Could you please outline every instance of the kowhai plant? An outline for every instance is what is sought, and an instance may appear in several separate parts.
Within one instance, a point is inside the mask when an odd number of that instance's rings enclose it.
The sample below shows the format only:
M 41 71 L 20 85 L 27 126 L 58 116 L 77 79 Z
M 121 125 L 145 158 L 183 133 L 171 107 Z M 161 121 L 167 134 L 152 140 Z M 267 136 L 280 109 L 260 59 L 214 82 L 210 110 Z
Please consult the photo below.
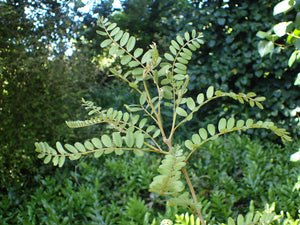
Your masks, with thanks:
M 184 96 L 188 90 L 189 77 L 187 73 L 187 64 L 191 60 L 193 52 L 197 50 L 203 42 L 201 39 L 202 35 L 194 30 L 191 33 L 187 32 L 171 41 L 170 52 L 160 56 L 155 43 L 151 44 L 149 50 L 145 51 L 140 48 L 135 48 L 136 38 L 121 30 L 116 23 L 112 23 L 101 17 L 98 22 L 101 29 L 98 34 L 107 38 L 100 45 L 104 48 L 108 48 L 109 54 L 120 59 L 120 66 L 110 69 L 112 75 L 127 83 L 129 87 L 139 94 L 139 100 L 138 104 L 125 105 L 126 111 L 120 111 L 113 108 L 104 109 L 90 101 L 82 99 L 82 103 L 91 118 L 86 120 L 72 121 L 65 122 L 69 128 L 79 128 L 102 124 L 108 125 L 106 133 L 100 136 L 91 138 L 83 143 L 67 144 L 56 143 L 56 148 L 52 148 L 45 142 L 35 143 L 39 158 L 43 159 L 45 164 L 52 162 L 54 166 L 62 167 L 66 159 L 77 160 L 88 154 L 93 154 L 96 159 L 104 154 L 111 154 L 121 155 L 126 151 L 131 151 L 138 156 L 142 156 L 144 152 L 151 152 L 160 154 L 164 156 L 158 169 L 158 175 L 154 177 L 148 191 L 167 196 L 169 206 L 185 206 L 198 216 L 202 224 L 206 224 L 200 212 L 201 205 L 197 200 L 196 194 L 187 171 L 187 162 L 204 143 L 213 140 L 226 133 L 256 128 L 270 129 L 284 141 L 292 140 L 285 129 L 278 128 L 274 123 L 265 121 L 254 121 L 250 119 L 221 118 L 217 124 L 209 124 L 205 127 L 200 128 L 198 133 L 190 134 L 190 139 L 182 140 L 182 144 L 175 145 L 173 140 L 177 130 L 186 122 L 192 120 L 195 113 L 199 111 L 204 105 L 218 98 L 229 97 L 240 103 L 263 109 L 262 103 L 266 97 L 258 97 L 254 92 L 244 93 L 227 93 L 220 90 L 215 90 L 213 86 L 208 87 L 204 93 L 200 93 L 194 98 Z M 165 111 L 171 112 L 171 126 L 165 126 L 163 121 L 167 121 Z M 184 178 L 188 186 L 189 192 L 185 191 Z

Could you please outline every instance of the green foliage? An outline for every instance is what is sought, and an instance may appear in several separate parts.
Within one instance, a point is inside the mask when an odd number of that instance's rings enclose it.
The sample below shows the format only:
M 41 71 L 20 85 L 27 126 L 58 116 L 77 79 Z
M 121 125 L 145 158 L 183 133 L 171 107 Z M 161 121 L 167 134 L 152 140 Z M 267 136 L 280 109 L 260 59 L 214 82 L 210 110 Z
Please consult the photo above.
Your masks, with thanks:
M 34 188 L 24 190 L 24 194 L 20 196 L 12 187 L 8 196 L 5 192 L 0 194 L 0 219 L 3 224 L 30 224 L 42 224 L 42 219 L 54 221 L 55 217 L 63 221 L 63 216 L 67 224 L 116 224 L 120 221 L 124 224 L 134 223 L 127 214 L 128 203 L 132 201 L 144 202 L 147 207 L 143 214 L 145 219 L 148 214 L 148 225 L 155 221 L 154 225 L 159 225 L 164 218 L 168 218 L 175 222 L 175 216 L 186 212 L 186 208 L 180 207 L 170 207 L 166 205 L 164 199 L 148 192 L 149 185 L 155 175 L 160 163 L 155 154 L 145 153 L 144 157 L 133 157 L 130 152 L 126 152 L 121 156 L 109 155 L 95 159 L 81 161 L 75 168 L 67 159 L 63 168 L 55 169 L 53 175 L 42 174 L 34 177 L 34 182 L 40 184 Z M 286 211 L 290 214 L 290 221 L 297 220 L 297 210 L 299 206 L 299 192 L 291 192 L 297 179 L 300 164 L 289 162 L 289 155 L 299 146 L 299 142 L 284 147 L 270 143 L 266 143 L 257 139 L 252 140 L 243 135 L 226 135 L 204 145 L 189 161 L 188 167 L 191 175 L 191 179 L 194 184 L 203 217 L 212 224 L 224 223 L 228 220 L 219 215 L 218 220 L 213 218 L 211 202 L 210 196 L 216 191 L 225 191 L 226 200 L 221 208 L 227 208 L 235 222 L 238 214 L 246 215 L 249 210 L 248 205 L 253 198 L 256 211 L 263 212 L 265 203 L 276 201 L 276 214 L 283 216 L 281 221 L 288 221 Z M 254 182 L 253 186 L 248 186 L 247 175 L 248 167 L 255 162 L 258 166 L 260 182 Z M 50 217 L 45 209 L 43 204 L 50 206 L 57 213 Z M 54 170 L 51 165 L 46 165 L 46 170 Z
M 184 185 L 180 179 L 181 173 L 180 169 L 186 165 L 185 161 L 184 163 L 185 158 L 183 155 L 182 150 L 179 150 L 174 153 L 172 153 L 168 155 L 166 155 L 164 160 L 162 160 L 160 167 L 159 166 L 158 171 L 161 175 L 154 177 L 153 181 L 150 185 L 149 190 L 151 192 L 157 193 L 161 195 L 175 195 L 179 193 L 184 189 Z
M 286 21 L 275 24 L 268 32 L 260 31 L 257 33 L 257 37 L 264 39 L 259 42 L 258 46 L 258 50 L 261 57 L 269 54 L 271 55 L 274 53 L 280 53 L 284 49 L 293 45 L 295 49 L 291 54 L 288 61 L 288 66 L 292 67 L 295 61 L 300 61 L 300 12 L 299 1 L 295 0 L 289 1 L 291 0 L 283 0 L 275 5 L 273 12 L 274 16 L 292 11 L 294 15 L 294 21 Z M 296 79 L 295 84 L 299 83 L 299 78 Z M 282 43 L 283 38 L 285 41 L 285 43 Z
M 186 164 L 192 155 L 205 143 L 227 133 L 254 128 L 262 128 L 271 130 L 284 141 L 292 141 L 287 131 L 276 126 L 271 122 L 265 122 L 261 121 L 255 122 L 251 119 L 235 121 L 233 117 L 229 119 L 221 118 L 216 127 L 210 123 L 206 128 L 199 128 L 199 134 L 193 134 L 192 139 L 183 141 L 188 150 L 184 152 L 181 145 L 177 148 L 172 141 L 172 139 L 178 128 L 184 123 L 193 119 L 193 115 L 209 102 L 220 97 L 229 97 L 243 104 L 247 102 L 252 107 L 256 106 L 263 110 L 262 102 L 266 97 L 257 97 L 254 92 L 236 94 L 232 92 L 222 92 L 210 86 L 205 93 L 198 94 L 196 100 L 190 97 L 184 97 L 188 89 L 189 78 L 186 66 L 192 57 L 193 51 L 197 50 L 203 42 L 201 39 L 202 35 L 193 30 L 191 33 L 187 32 L 182 36 L 177 35 L 176 40 L 172 40 L 169 47 L 170 53 L 164 53 L 165 62 L 160 56 L 156 44 L 152 44 L 150 49 L 144 53 L 141 48 L 135 48 L 136 38 L 128 33 L 121 30 L 116 23 L 112 23 L 101 16 L 98 23 L 102 30 L 97 33 L 108 38 L 101 42 L 101 48 L 108 48 L 110 55 L 119 57 L 122 67 L 109 69 L 112 74 L 127 83 L 129 87 L 140 95 L 138 104 L 125 105 L 127 113 L 113 108 L 103 109 L 92 102 L 83 100 L 83 105 L 89 112 L 90 119 L 83 121 L 71 121 L 66 124 L 71 128 L 80 128 L 100 124 L 107 124 L 107 131 L 99 137 L 86 140 L 82 143 L 77 142 L 73 145 L 67 144 L 63 146 L 60 142 L 56 142 L 56 149 L 52 148 L 45 142 L 37 142 L 35 146 L 39 158 L 43 158 L 45 165 L 51 161 L 53 165 L 61 167 L 67 157 L 71 160 L 77 160 L 88 154 L 94 154 L 95 159 L 103 154 L 108 154 L 113 152 L 117 155 L 121 155 L 126 151 L 130 150 L 141 156 L 143 152 L 153 152 L 166 155 L 158 170 L 160 175 L 154 177 L 149 190 L 162 195 L 170 195 L 174 197 L 169 200 L 169 205 L 175 205 L 187 207 L 199 217 L 203 225 L 205 223 L 201 213 L 202 204 L 197 202 L 195 191 L 186 170 Z M 222 192 L 215 192 L 212 196 L 212 207 L 223 216 L 228 217 L 230 213 L 221 207 L 224 201 Z M 180 179 L 182 170 L 193 199 L 189 199 L 188 193 L 183 193 L 184 185 Z M 163 122 L 169 119 L 162 116 L 164 111 L 171 111 L 171 128 L 165 127 Z M 156 95 L 152 95 L 152 87 Z M 142 221 L 142 217 L 136 220 Z

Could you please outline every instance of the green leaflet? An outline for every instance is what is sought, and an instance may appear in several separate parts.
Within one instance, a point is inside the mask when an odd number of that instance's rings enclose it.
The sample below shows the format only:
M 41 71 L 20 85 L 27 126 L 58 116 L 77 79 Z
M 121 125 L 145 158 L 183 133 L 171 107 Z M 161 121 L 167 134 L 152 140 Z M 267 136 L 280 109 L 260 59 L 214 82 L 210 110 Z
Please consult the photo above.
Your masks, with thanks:
M 158 169 L 159 175 L 153 178 L 153 180 L 151 184 L 150 185 L 149 191 L 163 195 L 173 195 L 179 193 L 184 189 L 184 185 L 180 180 L 181 172 L 181 168 L 185 166 L 187 164 L 184 162 L 185 158 L 183 155 L 182 150 L 179 150 L 175 152 L 177 153 L 171 153 L 165 156 L 165 158 L 162 162 Z

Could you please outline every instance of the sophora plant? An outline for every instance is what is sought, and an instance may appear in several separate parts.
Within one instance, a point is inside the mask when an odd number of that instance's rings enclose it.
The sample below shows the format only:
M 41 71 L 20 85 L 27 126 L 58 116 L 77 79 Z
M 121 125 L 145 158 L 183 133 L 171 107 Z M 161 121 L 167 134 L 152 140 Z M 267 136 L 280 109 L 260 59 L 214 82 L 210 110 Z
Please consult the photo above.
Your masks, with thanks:
M 218 98 L 225 97 L 232 98 L 243 104 L 248 103 L 252 107 L 256 106 L 263 109 L 262 102 L 266 97 L 257 97 L 255 93 L 228 93 L 216 90 L 211 85 L 205 93 L 199 93 L 196 98 L 184 97 L 188 89 L 189 77 L 187 73 L 187 65 L 192 56 L 192 52 L 197 50 L 203 42 L 200 34 L 194 30 L 190 33 L 186 32 L 182 38 L 179 34 L 169 47 L 170 53 L 165 53 L 164 57 L 160 57 L 155 43 L 151 44 L 149 50 L 145 52 L 140 48 L 135 48 L 136 38 L 123 31 L 115 24 L 102 17 L 97 21 L 102 30 L 96 32 L 108 38 L 101 43 L 101 48 L 109 48 L 109 54 L 115 57 L 120 57 L 121 66 L 126 68 L 125 73 L 120 67 L 110 69 L 111 73 L 125 82 L 135 91 L 139 94 L 139 103 L 131 105 L 126 105 L 126 112 L 119 111 L 112 108 L 106 109 L 96 106 L 92 102 L 82 99 L 83 105 L 89 112 L 90 119 L 82 121 L 70 121 L 65 123 L 71 128 L 79 128 L 101 124 L 109 125 L 111 133 L 89 139 L 82 143 L 77 142 L 73 145 L 56 142 L 56 149 L 43 142 L 35 143 L 38 158 L 43 158 L 46 164 L 51 161 L 56 166 L 62 167 L 66 158 L 77 160 L 86 155 L 93 154 L 96 159 L 103 154 L 113 153 L 120 155 L 127 151 L 132 151 L 139 156 L 146 152 L 152 152 L 164 155 L 158 170 L 159 175 L 155 176 L 148 190 L 161 195 L 169 196 L 168 204 L 172 206 L 178 205 L 187 207 L 200 218 L 201 222 L 205 224 L 200 211 L 201 206 L 198 202 L 193 186 L 189 178 L 186 167 L 187 162 L 200 147 L 205 143 L 229 132 L 258 128 L 268 129 L 274 132 L 284 141 L 290 141 L 291 139 L 285 129 L 280 129 L 271 122 L 265 122 L 261 121 L 255 122 L 251 119 L 243 120 L 237 120 L 233 117 L 227 119 L 222 117 L 217 124 L 209 124 L 205 127 L 200 128 L 198 133 L 191 134 L 189 140 L 182 140 L 182 145 L 174 145 L 172 140 L 178 128 L 186 122 L 192 120 L 195 113 L 204 105 Z M 171 124 L 168 129 L 164 126 L 162 112 L 169 109 L 172 113 Z M 188 185 L 189 192 L 184 192 L 185 186 L 181 177 L 182 173 Z M 156 94 L 152 94 L 154 89 Z

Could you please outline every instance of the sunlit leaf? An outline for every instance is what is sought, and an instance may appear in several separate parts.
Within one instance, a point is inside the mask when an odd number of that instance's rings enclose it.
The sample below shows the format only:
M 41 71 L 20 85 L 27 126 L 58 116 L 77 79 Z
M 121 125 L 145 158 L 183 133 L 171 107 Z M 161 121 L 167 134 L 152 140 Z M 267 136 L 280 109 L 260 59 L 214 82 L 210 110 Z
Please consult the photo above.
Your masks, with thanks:
M 143 49 L 139 48 L 137 48 L 134 52 L 134 57 L 138 58 L 138 57 L 142 55 L 143 51 Z
M 126 48 L 128 51 L 128 52 L 132 51 L 132 50 L 135 46 L 136 41 L 135 37 L 131 36 L 129 39 L 128 44 L 127 42 Z
M 106 27 L 107 31 L 109 31 L 115 28 L 117 25 L 116 23 L 114 23 L 110 24 L 107 28 Z
M 210 86 L 207 90 L 206 94 L 207 98 L 211 98 L 214 94 L 214 87 L 212 86 Z
M 207 139 L 208 135 L 206 129 L 202 128 L 199 129 L 199 134 L 202 139 L 205 140 Z
M 139 128 L 141 128 L 142 129 L 145 125 L 147 121 L 147 118 L 143 118 L 139 123 Z
M 176 56 L 177 54 L 177 53 L 176 49 L 172 46 L 169 47 L 169 48 L 172 54 Z
M 201 137 L 197 134 L 193 134 L 192 136 L 192 140 L 194 144 L 199 145 L 201 144 Z
M 171 43 L 172 45 L 175 49 L 180 50 L 180 46 L 178 44 L 175 40 L 172 40 Z
M 219 121 L 218 125 L 218 129 L 221 133 L 222 131 L 222 130 L 226 128 L 226 122 L 227 122 L 225 118 L 221 118 Z
M 107 39 L 103 41 L 100 45 L 103 49 L 104 48 L 111 44 L 112 42 L 112 40 L 111 39 Z
M 184 42 L 181 36 L 177 35 L 176 38 L 177 42 L 182 46 L 184 45 Z
M 124 56 L 123 56 L 121 60 L 121 64 L 124 65 L 128 64 L 131 60 L 132 59 L 130 55 L 126 55 Z
M 84 144 L 85 148 L 89 150 L 94 150 L 94 145 L 89 141 L 85 141 Z
M 176 113 L 181 116 L 184 117 L 186 117 L 188 115 L 186 111 L 182 108 L 181 107 L 177 107 L 176 109 Z
M 154 138 L 158 137 L 160 133 L 160 131 L 161 130 L 157 129 L 152 136 Z
M 211 136 L 215 135 L 216 130 L 214 125 L 212 124 L 208 124 L 207 127 L 207 129 L 209 133 Z
M 236 124 L 236 127 L 240 128 L 244 126 L 245 123 L 244 120 L 238 120 Z
M 227 129 L 232 129 L 234 127 L 235 123 L 235 120 L 232 116 L 229 120 L 228 118 L 227 125 Z
M 127 132 L 125 138 L 125 142 L 128 147 L 132 147 L 133 146 L 135 141 L 133 132 L 129 132 L 131 131 Z
M 198 94 L 197 98 L 197 102 L 198 104 L 202 104 L 204 101 L 204 95 L 205 94 L 201 93 L 199 94 Z
M 258 47 L 258 51 L 261 57 L 263 57 L 268 54 L 273 52 L 274 48 L 274 45 L 272 41 L 262 40 L 260 41 L 259 42 Z
M 115 41 L 119 41 L 123 35 L 124 32 L 121 30 L 115 35 L 114 39 Z
M 164 56 L 167 60 L 172 61 L 174 61 L 174 57 L 170 54 L 169 53 L 165 53 Z
M 59 156 L 55 156 L 54 158 L 53 156 L 52 162 L 54 166 L 57 166 L 59 161 Z
M 117 27 L 113 29 L 110 34 L 111 37 L 115 36 L 120 30 L 120 29 L 121 28 Z
M 98 150 L 94 153 L 94 157 L 97 158 L 98 158 L 103 154 L 104 150 Z
M 52 156 L 51 155 L 47 155 L 44 159 L 44 164 L 48 164 L 51 160 Z
M 65 161 L 65 156 L 61 156 L 59 159 L 58 164 L 59 167 L 61 168 L 63 165 Z
M 93 145 L 97 148 L 102 148 L 102 144 L 100 140 L 101 139 L 95 138 L 94 137 L 91 141 Z
M 151 52 L 149 51 L 147 51 L 143 56 L 141 60 L 141 61 L 143 64 L 147 62 L 148 62 L 149 59 L 151 59 Z
M 193 111 L 196 105 L 195 104 L 194 100 L 190 97 L 188 98 L 187 99 L 187 103 L 186 103 L 188 107 L 191 111 Z
M 120 45 L 123 46 L 127 44 L 129 37 L 130 36 L 128 32 L 125 32 L 122 37 L 120 41 Z
M 121 149 L 116 149 L 114 150 L 116 155 L 121 155 L 125 152 Z
M 122 138 L 119 132 L 113 132 L 112 136 L 113 138 L 113 143 L 118 147 L 122 147 Z
M 188 41 L 190 40 L 190 36 L 188 32 L 186 32 L 185 31 L 184 36 L 187 42 Z
M 144 142 L 144 134 L 140 133 L 139 133 L 137 134 L 136 135 L 136 146 L 137 148 L 141 148 L 143 146 Z
M 107 135 L 105 134 L 101 136 L 101 140 L 104 145 L 104 146 L 108 147 L 112 147 L 113 145 L 112 146 L 112 141 L 110 137 Z
M 77 142 L 73 145 L 81 152 L 86 152 L 86 150 L 83 144 L 78 142 Z
M 247 119 L 246 122 L 246 126 L 248 127 L 252 126 L 254 121 L 251 119 Z

